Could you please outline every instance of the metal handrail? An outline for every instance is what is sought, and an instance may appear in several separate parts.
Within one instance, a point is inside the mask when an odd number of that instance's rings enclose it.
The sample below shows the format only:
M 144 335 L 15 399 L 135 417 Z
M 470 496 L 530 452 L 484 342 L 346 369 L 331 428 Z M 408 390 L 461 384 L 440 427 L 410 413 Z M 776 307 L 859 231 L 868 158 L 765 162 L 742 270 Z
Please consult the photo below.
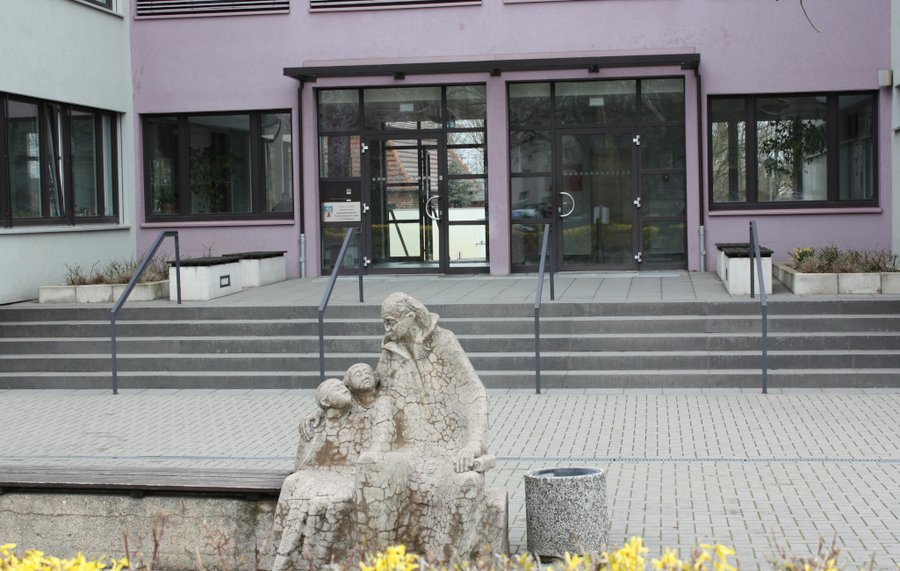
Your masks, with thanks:
M 545 224 L 541 251 L 541 255 L 538 274 L 534 307 L 535 330 L 535 372 L 536 394 L 541 394 L 541 389 L 540 318 L 540 314 L 546 259 L 548 255 L 551 229 L 549 224 Z M 549 274 L 550 278 L 550 299 L 555 301 L 554 280 L 554 270 L 555 258 L 550 254 L 551 261 Z
M 326 310 L 339 272 L 346 254 L 351 236 L 357 229 L 362 237 L 362 227 L 353 227 L 347 229 L 343 242 L 321 302 L 318 307 L 319 360 L 320 370 L 320 381 L 325 381 L 324 337 L 324 315 Z M 363 258 L 361 248 L 358 248 L 358 266 L 359 300 L 360 304 L 364 302 L 363 282 Z
M 111 354 L 112 388 L 113 394 L 118 394 L 117 363 L 117 337 L 116 320 L 118 315 L 127 299 L 156 253 L 163 240 L 167 237 L 174 237 L 175 250 L 177 303 L 181 304 L 180 256 L 178 231 L 164 231 L 159 234 L 151 247 L 145 255 L 139 267 L 127 285 L 122 294 L 112 307 L 111 314 Z
M 750 251 L 749 256 L 750 264 L 750 297 L 754 299 L 754 279 L 753 262 L 755 257 L 756 263 L 756 267 L 759 279 L 762 322 L 762 393 L 767 395 L 768 389 L 768 339 L 767 304 L 765 280 L 763 272 L 758 235 L 758 229 L 755 221 L 750 221 L 749 225 L 750 229 Z

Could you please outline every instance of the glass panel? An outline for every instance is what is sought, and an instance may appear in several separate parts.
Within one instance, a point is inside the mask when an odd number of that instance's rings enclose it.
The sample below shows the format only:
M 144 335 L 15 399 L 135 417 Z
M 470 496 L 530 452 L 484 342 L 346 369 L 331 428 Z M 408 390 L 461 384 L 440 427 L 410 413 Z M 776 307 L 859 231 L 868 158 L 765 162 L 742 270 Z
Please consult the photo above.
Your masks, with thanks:
M 438 222 L 425 213 L 430 212 L 435 218 L 440 218 L 437 139 L 409 139 L 402 140 L 370 141 L 368 151 L 372 198 L 371 210 L 373 250 L 373 261 L 376 266 L 392 266 L 413 263 L 419 266 L 436 264 L 440 256 Z
M 685 175 L 680 173 L 676 174 L 667 174 L 650 174 L 642 176 L 641 211 L 644 216 L 686 216 L 686 208 Z
M 318 90 L 318 132 L 330 131 L 357 130 L 360 124 L 359 111 L 359 91 L 354 89 L 348 90 Z
M 76 110 L 72 110 L 70 119 L 71 131 L 71 150 L 75 216 L 98 216 L 98 181 L 96 147 L 96 119 L 93 113 Z
M 758 197 L 759 202 L 823 200 L 827 198 L 826 97 L 784 97 L 758 98 L 757 103 Z
M 145 150 L 149 163 L 145 168 L 149 170 L 149 187 L 151 207 L 151 214 L 174 214 L 179 212 L 179 202 L 176 152 L 177 150 L 177 119 L 173 117 L 147 117 L 144 124 L 145 136 Z
M 487 261 L 487 225 L 458 225 L 450 224 L 448 230 L 449 262 L 450 266 L 484 266 Z M 451 209 L 451 221 L 454 220 L 454 211 Z M 456 212 L 460 215 L 466 214 L 458 210 Z M 482 208 L 482 220 L 484 216 Z
M 360 143 L 360 136 L 319 136 L 319 174 L 321 178 L 350 178 L 359 177 L 361 172 Z
M 261 114 L 260 121 L 261 149 L 263 159 L 262 166 L 263 182 L 265 190 L 265 201 L 264 210 L 275 212 L 293 212 L 292 171 L 292 150 L 291 117 L 290 113 Z
M 8 104 L 8 127 L 9 170 L 12 212 L 14 218 L 38 217 L 42 215 L 40 154 L 40 137 L 38 105 L 9 99 Z
M 607 80 L 591 82 L 561 82 L 556 84 L 556 104 L 559 123 L 566 124 L 599 124 L 634 121 L 636 117 L 636 80 Z
M 66 210 L 64 189 L 61 174 L 62 154 L 60 142 L 62 138 L 62 113 L 61 106 L 54 104 L 45 104 L 45 111 L 43 115 L 45 119 L 45 132 L 48 136 L 44 137 L 45 149 L 45 159 L 42 163 L 46 170 L 49 193 L 50 216 L 54 217 L 61 216 Z
M 340 252 L 347 229 L 346 227 L 327 226 L 322 228 L 322 270 L 325 275 L 331 272 Z M 357 233 L 350 241 L 347 252 L 342 265 L 342 269 L 349 269 L 355 271 L 358 266 L 358 254 L 359 234 Z
M 643 246 L 642 255 L 645 262 L 659 262 L 686 263 L 685 223 L 680 221 L 645 221 L 643 227 Z
M 544 231 L 544 224 L 517 224 L 513 223 L 511 230 L 511 262 L 513 266 L 530 265 L 537 265 L 540 261 L 541 249 Z
M 467 215 L 459 219 L 468 220 L 483 220 L 485 212 L 486 192 L 486 181 L 483 179 L 452 179 L 448 181 L 448 201 L 451 211 L 451 221 L 456 219 L 453 216 L 455 211 L 470 210 L 473 216 L 478 215 L 473 219 Z M 457 215 L 463 215 L 458 212 Z
M 115 206 L 114 193 L 118 191 L 115 187 L 115 170 L 114 143 L 115 139 L 114 134 L 114 120 L 112 116 L 108 115 L 103 115 L 101 119 L 102 131 L 102 159 L 103 177 L 104 209 L 103 216 L 115 216 Z
M 448 141 L 447 154 L 447 167 L 449 175 L 476 175 L 485 173 L 485 149 L 483 145 L 484 132 L 473 132 L 471 133 L 455 133 L 455 141 L 463 141 L 467 138 L 471 140 L 470 144 L 459 142 L 451 146 Z
M 632 242 L 633 197 L 632 156 L 633 143 L 631 136 L 619 134 L 601 134 L 597 135 L 574 135 L 561 137 L 562 172 L 561 204 L 563 252 L 563 263 L 588 263 L 618 266 L 631 266 L 633 253 Z
M 744 98 L 731 98 L 729 99 L 712 99 L 709 103 L 709 114 L 712 131 L 711 135 L 710 150 L 712 161 L 712 181 L 713 203 L 729 202 L 743 202 L 747 200 L 746 183 L 746 106 Z
M 463 86 L 450 86 L 446 87 L 447 107 L 447 127 L 451 129 L 470 128 L 481 128 L 485 127 L 486 109 L 486 98 L 485 85 L 465 85 Z
M 511 203 L 512 207 L 511 214 L 512 219 L 549 218 L 553 216 L 552 177 L 527 177 L 525 178 L 511 178 Z
M 874 97 L 870 95 L 851 95 L 838 97 L 839 115 L 838 129 L 839 145 L 839 200 L 874 200 L 875 156 L 875 142 L 874 138 L 875 126 Z
M 510 164 L 512 173 L 545 172 L 551 172 L 552 147 L 550 131 L 515 131 L 510 133 Z
M 383 130 L 398 129 L 436 129 L 442 127 L 441 114 L 441 87 L 413 87 L 411 88 L 390 88 L 368 89 L 363 91 L 365 125 L 367 129 Z
M 550 83 L 518 83 L 509 85 L 509 124 L 511 128 L 534 127 L 545 126 L 551 124 L 553 118 L 550 94 L 551 90 Z
M 649 79 L 641 81 L 641 93 L 642 121 L 684 121 L 684 82 L 682 78 L 665 78 L 663 79 Z
M 685 169 L 685 139 L 683 126 L 671 127 L 648 127 L 641 130 L 641 164 L 643 169 Z
M 191 193 L 191 213 L 246 213 L 252 210 L 250 180 L 249 115 L 210 115 L 206 116 L 192 116 L 188 118 L 190 143 L 189 158 Z

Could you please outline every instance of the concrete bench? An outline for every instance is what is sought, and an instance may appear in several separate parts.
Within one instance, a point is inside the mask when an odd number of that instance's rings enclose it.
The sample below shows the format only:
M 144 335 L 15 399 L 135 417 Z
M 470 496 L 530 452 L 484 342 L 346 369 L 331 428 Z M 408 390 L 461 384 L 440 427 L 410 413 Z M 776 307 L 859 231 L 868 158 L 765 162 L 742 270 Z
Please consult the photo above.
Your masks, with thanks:
M 716 243 L 718 249 L 716 267 L 717 273 L 730 294 L 750 294 L 750 243 Z M 771 260 L 772 250 L 760 246 L 760 254 L 762 262 L 764 280 L 767 295 L 772 293 L 772 265 Z M 754 273 L 755 291 L 759 291 L 759 277 Z M 756 263 L 754 259 L 752 271 L 756 272 Z
M 240 259 L 242 282 L 244 288 L 256 287 L 286 280 L 286 268 L 285 251 L 253 251 L 227 254 L 228 257 L 236 257 Z
M 181 294 L 183 300 L 197 300 L 204 301 L 239 292 L 243 289 L 241 259 L 235 256 L 188 258 L 181 261 Z M 169 274 L 170 286 L 170 300 L 177 299 L 176 277 L 174 263 L 170 262 Z

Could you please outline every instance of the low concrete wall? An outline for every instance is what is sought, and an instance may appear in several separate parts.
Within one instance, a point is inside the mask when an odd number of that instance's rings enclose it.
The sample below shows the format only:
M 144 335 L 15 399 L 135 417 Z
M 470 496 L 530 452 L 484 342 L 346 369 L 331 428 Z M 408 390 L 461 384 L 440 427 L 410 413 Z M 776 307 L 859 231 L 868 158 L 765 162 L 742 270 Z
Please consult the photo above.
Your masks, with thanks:
M 226 565 L 233 569 L 250 569 L 257 550 L 263 554 L 259 569 L 271 569 L 271 537 L 275 499 L 254 500 L 197 496 L 150 496 L 139 498 L 115 494 L 97 494 L 10 492 L 0 495 L 0 543 L 15 543 L 20 554 L 29 549 L 39 549 L 57 557 L 73 557 L 78 551 L 91 559 L 102 556 L 118 558 L 125 556 L 123 533 L 127 533 L 130 550 L 143 552 L 145 561 L 149 562 L 153 549 L 153 530 L 163 530 L 156 570 L 196 570 L 198 552 L 206 569 L 222 569 L 215 544 L 222 541 Z

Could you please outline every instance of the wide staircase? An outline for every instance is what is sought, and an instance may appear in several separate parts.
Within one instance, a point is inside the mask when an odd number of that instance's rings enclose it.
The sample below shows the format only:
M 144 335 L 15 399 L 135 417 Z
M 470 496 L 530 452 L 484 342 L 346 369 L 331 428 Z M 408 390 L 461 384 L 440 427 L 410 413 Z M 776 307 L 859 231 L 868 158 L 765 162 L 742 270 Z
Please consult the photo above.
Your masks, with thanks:
M 542 388 L 596 388 L 761 387 L 761 321 L 759 304 L 748 300 L 727 302 L 591 303 L 544 302 L 542 313 Z M 118 367 L 120 388 L 312 388 L 319 382 L 317 318 L 315 307 L 266 307 L 184 306 L 163 304 L 126 307 L 118 319 Z M 805 300 L 769 302 L 769 387 L 900 387 L 900 300 Z M 47 307 L 24 304 L 0 308 L 0 388 L 111 388 L 109 307 Z M 534 388 L 534 313 L 531 304 L 431 305 L 430 309 L 442 315 L 441 325 L 455 332 L 487 388 Z M 383 329 L 376 304 L 330 306 L 326 315 L 326 376 L 341 376 L 348 366 L 359 361 L 377 363 Z

